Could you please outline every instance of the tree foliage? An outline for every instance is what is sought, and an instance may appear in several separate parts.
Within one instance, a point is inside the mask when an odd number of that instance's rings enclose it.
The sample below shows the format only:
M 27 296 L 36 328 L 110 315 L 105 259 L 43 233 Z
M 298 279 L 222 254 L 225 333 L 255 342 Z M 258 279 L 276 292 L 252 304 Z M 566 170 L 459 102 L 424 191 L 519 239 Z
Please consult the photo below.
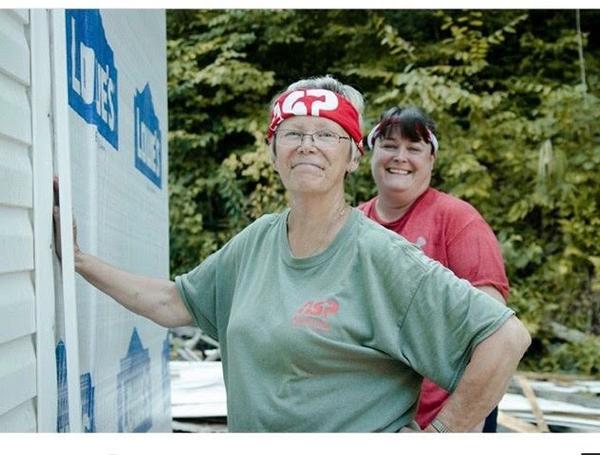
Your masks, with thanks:
M 202 10 L 168 12 L 169 103 L 170 109 L 171 270 L 173 275 L 189 270 L 259 215 L 285 207 L 286 195 L 272 167 L 264 143 L 269 101 L 273 95 L 298 78 L 329 73 L 360 89 L 366 98 L 365 133 L 375 123 L 380 112 L 393 105 L 417 104 L 430 113 L 438 124 L 441 148 L 432 185 L 471 202 L 491 224 L 502 246 L 511 285 L 510 305 L 526 323 L 536 341 L 527 358 L 529 368 L 600 374 L 600 178 L 600 102 L 598 97 L 600 52 L 599 12 L 581 11 L 582 40 L 587 80 L 582 82 L 574 11 L 514 11 L 290 10 Z M 375 195 L 367 156 L 358 171 L 347 179 L 347 199 L 355 204 Z M 548 329 L 551 320 L 589 334 L 586 342 L 566 343 Z

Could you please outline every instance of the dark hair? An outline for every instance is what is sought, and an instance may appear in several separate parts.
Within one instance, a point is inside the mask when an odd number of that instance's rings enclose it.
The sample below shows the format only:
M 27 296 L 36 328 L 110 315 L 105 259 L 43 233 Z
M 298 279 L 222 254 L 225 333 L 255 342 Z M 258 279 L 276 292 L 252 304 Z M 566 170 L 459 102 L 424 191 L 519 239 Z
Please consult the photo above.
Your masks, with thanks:
M 406 107 L 394 107 L 385 111 L 380 117 L 380 125 L 378 137 L 388 138 L 393 135 L 399 135 L 412 141 L 416 142 L 423 141 L 430 144 L 432 152 L 434 154 L 434 148 L 427 130 L 431 131 L 439 139 L 435 122 L 421 109 L 415 106 L 408 106 Z

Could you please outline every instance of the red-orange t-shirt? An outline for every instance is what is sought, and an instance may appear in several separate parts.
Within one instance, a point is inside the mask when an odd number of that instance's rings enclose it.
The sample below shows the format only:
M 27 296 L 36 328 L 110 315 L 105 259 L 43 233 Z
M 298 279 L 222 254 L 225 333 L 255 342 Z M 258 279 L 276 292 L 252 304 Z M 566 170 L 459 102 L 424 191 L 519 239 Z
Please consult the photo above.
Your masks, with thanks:
M 378 216 L 375 209 L 376 197 L 362 204 L 358 208 L 374 221 L 399 234 L 422 249 L 427 256 L 436 260 L 452 271 L 460 278 L 466 279 L 474 286 L 493 286 L 507 299 L 509 291 L 509 286 L 499 245 L 493 231 L 476 209 L 466 202 L 445 193 L 429 188 L 417 199 L 402 217 L 389 223 L 383 222 Z M 425 428 L 438 413 L 449 396 L 446 391 L 425 378 L 423 382 L 416 418 L 421 427 Z

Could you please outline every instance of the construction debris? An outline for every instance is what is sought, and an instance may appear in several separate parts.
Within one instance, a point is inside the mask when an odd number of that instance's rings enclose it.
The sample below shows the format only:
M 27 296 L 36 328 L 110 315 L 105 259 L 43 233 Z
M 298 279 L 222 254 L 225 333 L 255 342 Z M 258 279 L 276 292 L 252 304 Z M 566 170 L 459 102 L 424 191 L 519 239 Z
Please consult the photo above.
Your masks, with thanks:
M 528 375 L 515 375 L 507 393 L 500 402 L 498 424 L 506 430 L 520 432 L 600 432 L 600 381 L 586 380 L 567 376 L 526 374 Z M 532 379 L 539 376 L 544 379 Z
M 217 419 L 206 419 L 202 422 L 196 422 L 173 420 L 172 425 L 173 432 L 186 433 L 224 433 L 228 431 L 225 419 L 220 421 Z
M 183 327 L 172 330 L 172 359 L 170 363 L 172 415 L 172 428 L 174 432 L 189 432 L 198 433 L 227 431 L 226 408 L 226 395 L 222 372 L 221 356 L 218 342 L 214 340 L 197 328 L 189 327 Z
M 516 418 L 500 410 L 498 413 L 497 423 L 501 430 L 505 429 L 504 431 L 512 432 L 525 433 L 538 433 L 540 432 L 538 427 L 518 418 Z
M 537 427 L 540 432 L 551 432 L 544 418 L 543 412 L 541 410 L 534 392 L 529 383 L 527 379 L 522 376 L 518 375 L 514 377 L 519 384 L 522 390 L 530 405 L 535 418 Z
M 172 360 L 176 360 L 199 361 L 204 360 L 213 361 L 221 359 L 219 347 L 219 343 L 204 333 L 201 329 L 193 327 L 179 327 L 172 330 Z
M 170 365 L 172 414 L 174 418 L 188 418 L 221 417 L 226 416 L 226 395 L 222 371 L 221 362 L 200 361 L 196 362 L 182 361 L 172 361 Z

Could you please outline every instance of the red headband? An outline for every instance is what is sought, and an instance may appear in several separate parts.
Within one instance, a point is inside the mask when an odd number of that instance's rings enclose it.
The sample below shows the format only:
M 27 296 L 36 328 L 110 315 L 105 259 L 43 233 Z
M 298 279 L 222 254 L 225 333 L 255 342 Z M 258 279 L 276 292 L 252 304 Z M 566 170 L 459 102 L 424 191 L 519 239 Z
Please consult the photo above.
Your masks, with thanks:
M 359 115 L 355 107 L 345 98 L 332 91 L 323 89 L 301 89 L 283 93 L 274 103 L 271 114 L 271 119 L 267 133 L 267 138 L 269 142 L 282 121 L 293 116 L 311 116 L 327 118 L 339 124 L 350 136 L 356 143 L 361 154 L 363 154 L 362 135 L 359 125 Z

